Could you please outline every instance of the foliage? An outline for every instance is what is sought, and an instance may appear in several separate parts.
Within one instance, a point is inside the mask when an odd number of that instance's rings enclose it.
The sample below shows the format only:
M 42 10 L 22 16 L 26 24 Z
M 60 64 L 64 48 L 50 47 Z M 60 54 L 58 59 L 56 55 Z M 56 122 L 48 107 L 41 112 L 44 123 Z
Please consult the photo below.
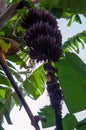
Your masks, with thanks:
M 64 52 L 74 51 L 78 53 L 80 52 L 80 49 L 79 48 L 81 43 L 82 49 L 84 49 L 86 42 L 86 31 L 82 31 L 84 32 L 78 33 L 74 36 L 72 38 L 68 38 L 68 41 L 64 42 L 63 47 Z
M 11 44 L 10 43 L 6 43 L 3 39 L 0 39 L 0 47 L 6 54 L 8 50 L 11 46 Z
M 41 0 L 41 2 L 42 6 L 46 8 L 47 9 L 52 10 L 52 8 L 59 8 L 65 11 L 70 12 L 75 14 L 78 13 L 76 14 L 82 13 L 86 13 L 86 9 L 85 11 L 86 5 L 86 1 L 85 0 L 81 1 L 75 0 L 70 0 L 70 2 L 67 0 L 64 1 L 64 0 L 59 1 L 61 0 L 52 0 L 54 1 L 50 0 L 51 1 L 45 0 Z
M 42 127 L 45 128 L 50 127 L 55 125 L 55 117 L 54 110 L 50 107 L 52 106 L 45 106 L 44 108 L 40 109 L 39 115 L 44 116 L 45 114 L 46 120 L 47 121 L 42 123 Z M 52 120 L 51 121 L 51 119 L 52 119 Z
M 85 99 L 86 100 L 85 88 L 86 90 L 85 86 L 86 82 L 85 84 L 86 67 L 85 63 L 75 54 L 73 53 L 66 53 L 64 58 L 63 58 L 59 61 L 60 62 L 55 64 L 55 65 L 59 70 L 59 74 L 60 82 L 63 92 L 65 101 L 67 105 L 68 109 L 70 113 L 75 113 L 86 109 Z M 72 85 L 71 83 L 72 81 Z
M 86 110 L 86 93 L 85 95 L 86 87 L 86 78 L 85 80 L 86 73 L 86 67 L 85 63 L 81 60 L 77 54 L 74 53 L 80 53 L 80 43 L 83 49 L 85 47 L 86 39 L 86 30 L 83 30 L 83 32 L 77 34 L 63 43 L 63 55 L 59 62 L 54 64 L 55 67 L 58 68 L 58 73 L 60 80 L 61 87 L 63 91 L 64 96 L 64 100 L 66 104 L 69 111 L 69 113 L 63 118 L 63 122 L 64 130 L 74 130 L 75 127 L 76 129 L 77 130 L 85 130 L 86 128 L 86 118 L 82 121 L 78 122 L 75 116 L 74 117 L 74 113 L 79 112 L 83 110 Z M 44 87 L 43 87 L 46 80 L 42 65 L 38 65 L 38 67 L 35 67 L 37 63 L 33 62 L 30 58 L 28 54 L 28 49 L 22 39 L 16 39 L 20 46 L 20 50 L 15 55 L 9 56 L 5 55 L 11 72 L 19 86 L 21 91 L 24 96 L 27 95 L 36 100 L 43 92 L 44 91 Z M 75 21 L 81 24 L 81 19 L 79 14 L 82 14 L 85 18 L 86 16 L 86 1 L 84 0 L 80 1 L 76 0 L 69 0 L 71 1 L 66 0 L 65 2 L 62 0 L 41 0 L 41 2 L 38 6 L 38 8 L 44 7 L 45 8 L 50 11 L 58 18 L 64 18 L 68 20 L 68 26 L 70 26 Z M 13 90 L 12 86 L 0 65 L 0 130 L 5 130 L 2 126 L 3 120 L 4 115 L 7 121 L 9 125 L 10 123 L 11 125 L 10 113 L 16 103 L 16 105 L 21 105 L 21 104 L 15 92 L 11 91 Z M 7 22 L 0 32 L 0 37 L 5 37 L 10 38 L 16 41 L 13 35 L 12 36 L 14 29 L 15 31 L 14 25 L 16 22 L 18 18 L 20 18 L 18 24 L 17 22 L 16 30 L 16 34 L 19 38 L 23 36 L 25 31 L 20 25 L 21 19 L 23 15 L 23 14 L 27 12 L 27 8 L 24 9 L 19 9 L 14 17 Z M 45 128 L 50 127 L 55 125 L 55 121 L 50 118 L 54 119 L 54 113 L 52 110 L 51 106 L 45 106 L 44 108 L 40 110 L 39 114 L 45 116 L 47 120 L 46 124 L 43 124 L 43 128 Z M 0 38 L 0 49 L 4 50 L 6 53 L 10 47 L 10 42 L 9 44 L 5 41 Z M 8 4 L 9 2 L 10 4 L 14 3 L 19 2 L 22 0 L 17 0 L 9 1 L 11 0 L 6 0 Z M 30 2 L 30 6 L 33 7 L 34 3 L 30 0 L 27 1 Z

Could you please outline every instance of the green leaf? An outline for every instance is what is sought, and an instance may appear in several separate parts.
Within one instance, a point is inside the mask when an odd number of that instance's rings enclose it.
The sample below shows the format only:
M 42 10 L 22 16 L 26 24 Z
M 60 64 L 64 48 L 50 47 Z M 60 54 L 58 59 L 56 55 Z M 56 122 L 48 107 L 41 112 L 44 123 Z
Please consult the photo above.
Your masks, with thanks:
M 60 83 L 63 91 L 64 97 L 64 99 L 68 108 L 68 109 L 71 113 L 75 113 L 86 109 L 86 78 L 85 80 L 86 74 L 86 65 L 84 63 L 76 54 L 72 53 L 66 53 L 66 56 L 57 63 L 55 65 L 57 69 L 58 67 L 59 73 Z
M 6 76 L 0 73 L 0 84 L 3 84 L 9 87 L 11 87 L 12 86 L 10 82 Z
M 28 93 L 29 94 L 30 94 L 36 99 L 37 98 L 43 93 L 44 89 L 44 82 L 46 81 L 45 74 L 43 70 L 43 66 L 40 67 L 33 72 L 30 77 L 25 80 L 23 85 L 26 90 Z
M 8 64 L 9 66 L 10 71 L 15 77 L 18 81 L 22 83 L 23 81 L 22 77 L 20 73 L 20 70 L 19 72 L 17 67 L 16 69 L 16 66 L 9 62 Z
M 64 130 L 74 130 L 74 127 L 75 129 L 77 125 L 77 121 L 74 115 L 70 114 L 67 114 L 63 119 L 63 126 Z
M 47 9 L 51 10 L 53 8 L 59 8 L 67 12 L 76 13 L 74 14 L 86 13 L 86 1 L 84 0 L 81 1 L 77 0 L 69 0 L 71 1 L 67 0 L 63 1 L 65 0 L 41 0 L 41 5 Z
M 8 124 L 12 124 L 9 114 L 10 113 L 6 110 L 8 109 L 5 109 L 4 115 Z
M 9 96 L 7 99 L 3 100 L 0 99 L 0 130 L 3 130 L 4 128 L 2 126 L 4 122 L 2 121 L 4 121 L 4 117 L 5 117 L 7 122 L 9 123 L 7 124 L 12 124 L 10 117 L 10 113 L 12 109 L 14 106 L 14 102 L 10 95 Z
M 57 17 L 55 18 L 62 18 L 63 16 L 63 10 L 58 8 L 54 8 L 50 11 Z
M 21 103 L 21 102 L 17 94 L 15 93 L 14 92 L 13 96 L 16 106 L 20 105 Z
M 8 60 L 13 62 L 17 64 L 15 65 L 20 65 L 22 67 L 26 67 L 26 65 L 24 61 L 16 54 L 16 55 L 11 56 L 7 56 L 7 58 Z
M 10 110 L 8 108 L 7 110 L 9 103 L 4 104 L 6 103 L 1 103 L 0 101 L 0 115 L 4 115 L 1 117 L 5 116 L 6 120 L 7 120 L 8 124 L 12 124 L 10 117 Z M 11 102 L 10 101 L 10 103 L 11 103 Z M 3 118 L 2 119 L 3 121 Z
M 57 6 L 59 2 L 59 0 L 41 0 L 41 5 L 45 7 L 45 8 L 50 10 L 54 7 L 58 7 Z
M 76 51 L 75 52 L 79 53 L 80 49 L 79 48 L 79 44 L 81 44 L 82 48 L 82 50 L 85 46 L 86 42 L 86 31 L 82 31 L 84 32 L 78 33 L 72 37 L 67 39 L 69 40 L 68 41 L 64 42 L 63 47 L 64 52 L 72 51 Z
M 86 130 L 86 117 L 85 119 L 79 122 L 77 126 L 77 130 Z
M 75 15 L 75 17 L 74 21 L 75 21 L 80 24 L 82 23 L 79 15 Z
M 6 54 L 11 47 L 11 43 L 7 43 L 5 40 L 1 39 L 0 40 L 0 46 L 1 50 L 5 52 Z
M 0 126 L 0 130 L 5 130 L 1 125 Z
M 82 23 L 80 18 L 79 15 L 71 15 L 70 19 L 67 25 L 68 26 L 70 27 L 73 22 L 76 22 L 80 24 Z
M 20 105 L 22 106 L 22 104 L 17 94 L 16 93 L 15 91 L 13 94 L 13 96 L 14 100 L 17 106 Z M 24 95 L 23 94 L 23 90 L 24 89 L 20 88 L 19 89 L 23 96 L 26 96 Z
M 67 25 L 69 28 L 71 25 L 74 21 L 74 15 L 71 15 L 71 17 Z
M 1 98 L 5 98 L 5 96 L 6 90 L 4 90 L 1 88 L 1 84 L 0 87 L 0 96 Z
M 12 97 L 11 98 L 12 94 L 11 94 L 7 99 L 5 102 L 4 106 L 9 113 L 10 115 L 10 113 L 13 108 L 15 104 L 15 103 Z
M 13 74 L 18 81 L 22 83 L 23 81 L 22 77 L 21 77 L 20 73 L 12 68 L 10 68 L 11 73 Z
M 3 123 L 3 113 L 0 112 L 0 127 Z M 1 109 L 1 108 L 0 107 L 0 109 Z
M 66 18 L 64 19 L 68 20 L 68 22 L 67 26 L 69 27 L 73 24 L 72 23 L 76 22 L 80 24 L 82 23 L 80 16 L 77 14 L 75 14 L 68 12 L 63 11 L 61 8 L 52 8 L 51 12 L 57 17 L 55 18 Z
M 1 85 L 0 83 L 0 96 L 2 99 L 6 99 L 12 92 L 12 90 L 8 87 L 4 85 Z
M 45 106 L 44 108 L 40 109 L 40 112 L 38 112 L 40 116 L 44 116 L 46 118 L 46 122 L 42 122 L 42 127 L 45 128 L 55 126 L 55 121 L 56 123 L 55 119 L 55 115 L 54 111 L 51 106 Z

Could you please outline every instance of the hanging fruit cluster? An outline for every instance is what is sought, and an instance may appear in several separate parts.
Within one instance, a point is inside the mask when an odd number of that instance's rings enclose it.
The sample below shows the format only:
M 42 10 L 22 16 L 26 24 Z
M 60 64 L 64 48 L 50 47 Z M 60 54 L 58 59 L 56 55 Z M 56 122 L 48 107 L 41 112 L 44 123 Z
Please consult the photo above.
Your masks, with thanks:
M 41 61 L 45 61 L 44 65 L 44 69 L 47 73 L 46 75 L 48 80 L 46 83 L 52 107 L 54 108 L 56 116 L 56 129 L 59 130 L 63 130 L 62 123 L 62 103 L 63 97 L 61 89 L 58 80 L 58 76 L 57 78 L 56 73 L 57 69 L 52 66 L 52 61 L 55 62 L 57 62 L 61 56 L 62 54 L 62 37 L 59 29 L 58 28 L 58 24 L 56 18 L 50 13 L 45 11 L 44 9 L 38 10 L 35 8 L 31 8 L 28 13 L 23 18 L 22 27 L 26 29 L 26 32 L 24 36 L 24 39 L 26 43 L 29 48 L 30 49 L 29 54 L 31 58 L 37 60 L 37 62 Z
M 29 46 L 30 50 L 29 54 L 32 59 L 36 59 L 38 61 L 42 61 L 42 60 L 46 61 L 47 59 L 53 61 L 58 61 L 60 57 L 62 54 L 62 50 L 61 45 L 62 47 L 62 40 L 61 42 L 62 37 L 60 31 L 61 30 L 58 30 L 57 22 L 55 17 L 50 13 L 49 12 L 45 12 L 43 9 L 39 10 L 35 9 L 36 8 L 33 8 L 29 9 L 29 10 L 28 14 L 24 16 L 23 20 L 22 25 L 23 28 L 27 29 L 27 30 L 25 34 L 24 39 L 26 42 L 27 46 Z

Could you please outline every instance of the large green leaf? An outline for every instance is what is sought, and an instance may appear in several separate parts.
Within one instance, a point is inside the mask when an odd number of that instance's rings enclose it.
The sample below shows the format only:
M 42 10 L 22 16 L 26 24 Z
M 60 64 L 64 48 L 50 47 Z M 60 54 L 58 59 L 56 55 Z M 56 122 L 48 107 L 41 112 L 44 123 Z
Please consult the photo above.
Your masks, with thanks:
M 40 67 L 34 71 L 31 75 L 32 76 L 30 76 L 25 80 L 23 85 L 26 90 L 29 94 L 30 95 L 31 95 L 36 99 L 37 98 L 43 93 L 44 89 L 44 82 L 46 81 L 45 74 L 43 70 L 43 66 Z
M 46 118 L 46 122 L 42 122 L 42 127 L 45 128 L 51 127 L 56 125 L 55 122 L 56 122 L 55 119 L 55 115 L 54 111 L 51 106 L 45 106 L 44 108 L 40 109 L 40 112 L 38 112 L 40 116 L 44 116 Z M 63 119 L 63 126 L 64 130 L 74 130 L 75 127 L 76 129 L 77 123 L 78 125 L 77 120 L 74 115 L 69 113 L 70 114 L 66 114 L 66 115 Z
M 41 0 L 41 5 L 50 10 L 53 8 L 59 8 L 66 11 L 73 13 L 86 13 L 86 0 L 81 0 L 83 1 L 77 0 L 69 0 L 71 1 L 67 0 L 63 1 L 65 0 Z
M 77 130 L 86 130 L 86 117 L 85 119 L 79 122 L 77 126 Z
M 77 125 L 77 121 L 74 115 L 70 114 L 67 114 L 63 119 L 63 126 L 64 130 L 74 130 L 74 127 L 75 129 Z
M 64 96 L 64 99 L 70 112 L 73 113 L 78 112 L 82 110 L 85 110 L 86 108 L 86 65 L 84 63 L 76 54 L 72 53 L 66 53 L 66 55 L 62 60 L 61 58 L 60 62 L 55 64 L 56 66 L 59 70 L 59 74 L 60 82 L 63 92 Z
M 41 111 L 37 113 L 40 113 L 38 114 L 45 117 L 46 118 L 46 122 L 42 122 L 42 127 L 45 128 L 55 126 L 55 121 L 56 123 L 55 119 L 55 115 L 54 111 L 51 106 L 46 106 L 43 108 L 39 110 Z

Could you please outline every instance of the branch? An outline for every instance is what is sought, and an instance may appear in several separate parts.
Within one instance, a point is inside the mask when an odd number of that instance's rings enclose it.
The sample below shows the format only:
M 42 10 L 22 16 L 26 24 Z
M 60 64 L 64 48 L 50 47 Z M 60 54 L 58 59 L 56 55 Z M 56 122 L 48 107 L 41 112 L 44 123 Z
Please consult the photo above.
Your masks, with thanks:
M 11 74 L 6 61 L 4 55 L 2 51 L 0 49 L 0 64 L 7 76 L 13 86 L 14 90 L 15 88 L 16 93 L 18 96 L 26 111 L 31 121 L 32 126 L 33 125 L 36 130 L 40 130 L 38 123 L 36 120 L 35 116 L 33 115 L 29 107 L 24 98 L 17 85 L 12 75 L 13 74 Z
M 21 39 L 23 38 L 16 35 L 16 31 L 17 25 L 20 19 L 20 16 L 16 21 L 13 28 L 13 36 L 17 39 Z
M 0 0 L 0 16 L 6 8 L 6 0 Z
M 18 7 L 19 3 L 15 3 L 17 4 L 13 4 L 6 8 L 6 9 L 0 16 L 0 31 L 3 27 L 9 20 L 10 19 L 14 16 L 16 12 L 16 8 Z
M 41 0 L 31 0 L 35 3 L 37 3 Z
M 18 3 L 9 5 L 5 10 L 0 16 L 0 31 L 4 26 L 12 17 L 16 15 L 18 9 L 23 9 L 23 7 L 31 8 L 29 2 L 24 0 L 22 1 L 21 1 Z

